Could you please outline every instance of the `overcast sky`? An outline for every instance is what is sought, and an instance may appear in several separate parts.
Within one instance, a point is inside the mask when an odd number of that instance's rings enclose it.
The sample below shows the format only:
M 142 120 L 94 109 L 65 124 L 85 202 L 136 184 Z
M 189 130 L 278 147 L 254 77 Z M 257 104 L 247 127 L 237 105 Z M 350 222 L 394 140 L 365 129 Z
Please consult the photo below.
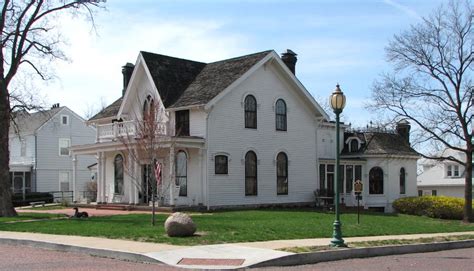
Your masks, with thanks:
M 122 80 L 121 67 L 127 62 L 135 63 L 140 50 L 205 62 L 210 62 L 270 49 L 280 53 L 289 48 L 297 53 L 296 75 L 317 100 L 325 103 L 338 82 L 347 97 L 345 120 L 356 126 L 365 126 L 369 121 L 378 118 L 364 109 L 364 103 L 369 99 L 372 82 L 383 72 L 391 69 L 385 61 L 384 48 L 392 36 L 410 28 L 410 24 L 418 23 L 440 4 L 448 1 L 432 0 L 403 1 L 399 0 L 304 0 L 294 1 L 270 0 L 108 0 L 106 4 L 107 10 L 98 12 L 96 17 L 97 33 L 93 32 L 89 24 L 76 18 L 65 19 L 60 22 L 69 45 L 63 48 L 71 61 L 53 63 L 59 80 L 40 87 L 47 103 L 65 105 L 83 116 L 90 106 L 98 107 L 102 99 L 109 104 L 121 96 Z

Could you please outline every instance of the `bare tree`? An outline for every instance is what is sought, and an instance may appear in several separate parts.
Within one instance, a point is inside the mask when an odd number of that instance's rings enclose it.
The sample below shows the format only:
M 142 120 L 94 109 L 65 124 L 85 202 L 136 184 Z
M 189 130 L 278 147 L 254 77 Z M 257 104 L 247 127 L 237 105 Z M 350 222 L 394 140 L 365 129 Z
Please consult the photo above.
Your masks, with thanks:
M 87 103 L 86 105 L 86 109 L 83 112 L 83 117 L 87 120 L 91 118 L 103 110 L 107 107 L 107 103 L 105 99 L 106 98 L 102 96 L 100 99 L 99 103 L 95 103 L 91 104 Z
M 386 48 L 386 54 L 389 62 L 394 64 L 395 69 L 393 74 L 383 74 L 379 80 L 375 81 L 372 91 L 373 101 L 369 108 L 386 112 L 395 120 L 403 118 L 409 120 L 415 127 L 416 144 L 423 157 L 441 161 L 446 160 L 455 162 L 465 167 L 465 201 L 463 221 L 473 221 L 472 210 L 472 156 L 473 92 L 472 77 L 474 56 L 473 7 L 469 1 L 450 1 L 447 6 L 441 6 L 428 17 L 401 34 L 395 35 Z M 460 159 L 447 155 L 435 155 L 425 148 L 428 143 L 457 151 L 464 154 L 466 159 Z
M 12 83 L 19 71 L 30 69 L 43 80 L 49 79 L 47 65 L 41 65 L 42 60 L 66 59 L 60 48 L 62 39 L 55 27 L 56 20 L 53 20 L 56 16 L 65 12 L 71 12 L 75 14 L 85 13 L 93 22 L 92 9 L 101 5 L 99 0 L 25 0 L 21 1 L 3 0 L 1 6 L 0 22 L 1 38 L 0 59 L 1 63 L 0 70 L 0 216 L 15 216 L 16 212 L 12 206 L 9 176 L 9 148 L 8 143 L 11 107 L 11 102 L 16 99 L 12 94 L 11 89 Z M 16 101 L 15 106 L 20 107 L 29 106 L 23 101 Z
M 148 193 L 147 189 L 151 189 L 152 215 L 150 224 L 155 225 L 156 201 L 163 203 L 165 192 L 173 188 L 170 181 L 164 183 L 164 174 L 163 165 L 159 161 L 161 152 L 167 148 L 172 148 L 174 144 L 169 135 L 171 133 L 167 130 L 165 112 L 162 106 L 149 95 L 144 101 L 137 98 L 138 104 L 143 105 L 143 112 L 132 112 L 134 119 L 132 126 L 122 125 L 122 135 L 119 139 L 126 150 L 127 156 L 125 160 L 125 171 L 131 179 L 133 185 L 143 194 Z M 148 183 L 146 188 L 143 185 L 140 172 L 134 169 L 134 164 L 144 164 L 148 165 Z M 166 179 L 172 180 L 172 171 Z

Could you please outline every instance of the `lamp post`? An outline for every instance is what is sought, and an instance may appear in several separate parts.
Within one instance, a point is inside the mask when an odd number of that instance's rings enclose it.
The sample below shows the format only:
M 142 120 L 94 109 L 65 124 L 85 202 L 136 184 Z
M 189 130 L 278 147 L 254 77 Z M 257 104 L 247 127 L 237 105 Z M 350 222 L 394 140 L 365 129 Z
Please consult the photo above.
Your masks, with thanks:
M 339 141 L 340 143 L 339 134 L 340 134 L 339 127 L 340 120 L 339 116 L 345 106 L 346 98 L 339 86 L 337 83 L 336 88 L 330 97 L 330 104 L 333 110 L 336 115 L 336 149 L 335 182 L 335 220 L 333 224 L 333 237 L 330 246 L 337 247 L 347 247 L 342 238 L 342 234 L 340 218 L 339 209 L 339 185 L 340 171 L 339 167 L 340 163 L 340 150 Z

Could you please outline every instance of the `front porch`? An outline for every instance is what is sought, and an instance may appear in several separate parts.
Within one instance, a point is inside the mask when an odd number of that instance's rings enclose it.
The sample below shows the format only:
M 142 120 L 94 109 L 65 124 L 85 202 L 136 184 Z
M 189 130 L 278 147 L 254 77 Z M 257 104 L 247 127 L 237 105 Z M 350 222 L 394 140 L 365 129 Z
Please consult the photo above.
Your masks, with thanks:
M 131 154 L 129 146 L 117 141 L 99 142 L 94 144 L 71 147 L 73 159 L 78 155 L 95 155 L 97 159 L 97 204 L 123 204 L 143 207 L 151 206 L 153 189 L 157 189 L 155 206 L 163 207 L 178 206 L 202 206 L 206 201 L 206 187 L 204 175 L 206 170 L 205 163 L 204 139 L 193 137 L 171 137 L 161 143 L 155 154 L 155 162 L 161 164 L 161 184 L 155 183 L 156 175 L 154 165 L 150 165 L 150 160 L 142 160 Z

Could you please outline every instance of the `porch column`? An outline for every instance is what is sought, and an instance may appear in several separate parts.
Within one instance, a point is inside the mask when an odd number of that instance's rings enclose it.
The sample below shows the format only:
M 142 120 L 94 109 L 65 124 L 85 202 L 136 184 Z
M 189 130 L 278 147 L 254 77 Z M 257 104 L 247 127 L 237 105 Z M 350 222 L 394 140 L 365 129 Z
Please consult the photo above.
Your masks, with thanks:
M 103 202 L 102 196 L 102 192 L 103 193 L 101 184 L 102 180 L 102 153 L 98 152 L 96 156 L 97 162 L 97 174 L 96 185 L 97 189 L 96 194 L 96 199 L 97 203 Z
M 104 152 L 103 151 L 101 156 L 102 172 L 102 182 L 101 180 L 102 188 L 102 202 L 107 203 L 107 196 L 108 192 L 106 189 L 106 182 L 107 178 L 106 173 L 106 157 Z
M 135 174 L 137 177 L 136 182 L 134 186 L 134 204 L 139 204 L 139 192 L 141 184 L 141 178 L 142 178 L 140 165 L 138 161 L 135 161 Z
M 175 205 L 175 197 L 174 193 L 176 185 L 175 182 L 175 172 L 174 165 L 175 155 L 175 151 L 174 146 L 171 146 L 170 149 L 169 155 L 170 175 L 170 192 L 170 205 L 173 206 Z
M 72 163 L 73 163 L 72 169 L 72 173 L 73 191 L 73 202 L 76 202 L 78 198 L 76 186 L 77 172 L 77 155 L 73 155 Z
M 201 203 L 204 204 L 205 200 L 205 189 L 204 178 L 205 180 L 204 173 L 205 169 L 204 166 L 204 162 L 205 156 L 204 158 L 204 153 L 203 149 L 199 148 L 198 152 L 199 160 L 199 167 L 201 171 L 200 177 L 201 181 L 200 183 L 201 195 L 201 199 L 199 203 L 199 200 L 197 204 Z
M 129 176 L 130 184 L 128 190 L 128 195 L 129 193 L 128 199 L 128 203 L 130 204 L 134 204 L 135 202 L 135 191 L 136 185 L 138 182 L 137 170 L 135 161 L 131 162 L 133 163 L 129 163 L 129 169 L 128 169 L 130 172 Z M 133 159 L 128 158 L 131 160 Z

